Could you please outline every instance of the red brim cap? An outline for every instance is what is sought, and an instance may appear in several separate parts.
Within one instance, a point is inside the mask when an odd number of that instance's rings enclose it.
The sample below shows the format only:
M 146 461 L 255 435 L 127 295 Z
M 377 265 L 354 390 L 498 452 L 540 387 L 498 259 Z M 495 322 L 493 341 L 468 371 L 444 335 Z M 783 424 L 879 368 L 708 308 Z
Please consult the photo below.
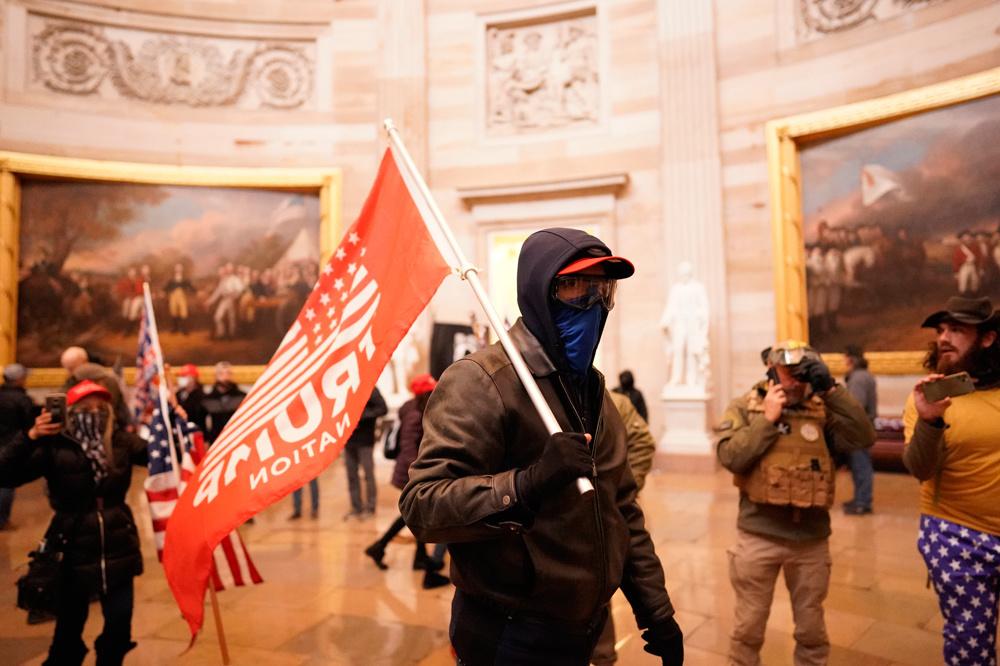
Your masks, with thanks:
M 66 396 L 66 401 L 68 405 L 72 405 L 86 397 L 92 395 L 96 395 L 107 401 L 111 401 L 111 394 L 106 388 L 90 380 L 86 380 L 77 384 L 68 390 Z
M 559 271 L 557 275 L 566 275 L 576 273 L 600 264 L 604 271 L 607 277 L 614 279 L 623 279 L 631 277 L 635 271 L 633 264 L 625 258 L 617 256 L 603 256 L 599 257 L 589 257 L 577 260 L 569 264 Z

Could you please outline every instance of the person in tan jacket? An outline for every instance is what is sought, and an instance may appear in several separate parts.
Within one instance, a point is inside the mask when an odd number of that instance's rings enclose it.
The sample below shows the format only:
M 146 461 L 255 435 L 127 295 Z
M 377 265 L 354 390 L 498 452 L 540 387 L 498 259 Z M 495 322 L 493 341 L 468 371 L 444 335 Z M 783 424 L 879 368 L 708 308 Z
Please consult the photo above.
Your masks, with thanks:
M 717 455 L 723 466 L 735 475 L 734 482 L 740 489 L 737 544 L 729 550 L 729 575 L 736 595 L 735 618 L 729 656 L 731 664 L 754 666 L 760 664 L 760 654 L 778 572 L 783 570 L 790 595 L 795 621 L 795 666 L 826 665 L 831 650 L 823 616 L 823 602 L 828 592 L 831 563 L 828 541 L 831 532 L 829 510 L 834 498 L 834 472 L 830 447 L 842 452 L 873 446 L 876 434 L 863 408 L 842 386 L 837 385 L 817 352 L 803 342 L 789 340 L 764 350 L 761 356 L 768 368 L 768 377 L 730 404 L 717 428 Z

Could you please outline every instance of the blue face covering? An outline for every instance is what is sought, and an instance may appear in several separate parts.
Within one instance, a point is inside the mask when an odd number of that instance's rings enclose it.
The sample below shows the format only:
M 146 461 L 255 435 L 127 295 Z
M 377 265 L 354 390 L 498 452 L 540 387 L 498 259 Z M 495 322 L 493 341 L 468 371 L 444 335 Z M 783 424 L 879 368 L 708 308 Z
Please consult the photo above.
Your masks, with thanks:
M 585 376 L 592 363 L 595 351 L 600 339 L 602 322 L 605 309 L 598 303 L 586 310 L 576 309 L 557 302 L 553 312 L 555 323 L 564 347 L 565 353 L 571 369 L 576 375 Z

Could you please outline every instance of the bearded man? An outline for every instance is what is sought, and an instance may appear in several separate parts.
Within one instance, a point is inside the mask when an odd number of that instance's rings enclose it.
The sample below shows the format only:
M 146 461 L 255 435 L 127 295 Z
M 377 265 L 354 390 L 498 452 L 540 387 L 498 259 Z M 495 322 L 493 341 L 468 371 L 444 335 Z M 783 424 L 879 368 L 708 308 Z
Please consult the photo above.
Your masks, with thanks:
M 933 373 L 918 381 L 904 409 L 905 445 L 903 461 L 909 471 L 921 481 L 921 515 L 918 545 L 937 593 L 944 622 L 944 659 L 947 664 L 996 663 L 997 604 L 1000 590 L 1000 414 L 1000 312 L 994 310 L 989 298 L 949 297 L 944 309 L 930 315 L 921 326 L 936 329 L 936 340 L 932 343 L 924 366 Z M 930 402 L 925 394 L 925 386 L 949 374 L 965 371 L 974 379 L 975 392 Z

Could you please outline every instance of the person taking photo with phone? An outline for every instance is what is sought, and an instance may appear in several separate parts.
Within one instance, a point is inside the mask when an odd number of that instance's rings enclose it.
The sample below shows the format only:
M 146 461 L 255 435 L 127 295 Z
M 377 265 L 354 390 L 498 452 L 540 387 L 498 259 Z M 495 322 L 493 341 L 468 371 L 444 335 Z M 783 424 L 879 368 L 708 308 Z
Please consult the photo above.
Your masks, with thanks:
M 949 664 L 996 663 L 996 641 L 1000 578 L 1000 385 L 1000 310 L 995 312 L 989 298 L 949 297 L 944 309 L 929 315 L 921 327 L 935 329 L 936 337 L 923 364 L 932 373 L 918 381 L 904 408 L 905 447 L 902 459 L 909 472 L 922 481 L 918 548 L 927 565 L 944 620 L 944 662 Z M 960 377 L 947 377 L 963 371 L 971 377 L 975 391 L 967 394 Z
M 79 666 L 88 651 L 82 637 L 92 596 L 98 595 L 104 619 L 103 631 L 95 641 L 97 666 L 118 666 L 135 644 L 131 639 L 131 623 L 134 599 L 133 578 L 144 571 L 137 530 L 132 513 L 125 500 L 131 479 L 131 465 L 146 465 L 147 445 L 141 438 L 116 426 L 110 391 L 96 383 L 86 379 L 72 387 L 65 395 L 66 414 L 56 420 L 48 409 L 44 409 L 27 433 L 20 433 L 0 446 L 0 486 L 15 487 L 43 477 L 47 480 L 49 501 L 55 513 L 44 536 L 45 548 L 62 552 L 54 635 L 45 665 Z
M 823 606 L 829 587 L 831 562 L 828 539 L 831 533 L 829 510 L 834 500 L 834 467 L 830 447 L 844 453 L 874 445 L 875 431 L 864 409 L 844 387 L 837 385 L 819 354 L 803 342 L 788 340 L 763 350 L 761 356 L 768 369 L 767 377 L 731 403 L 715 430 L 718 437 L 717 454 L 723 466 L 734 474 L 734 482 L 740 489 L 737 544 L 729 550 L 729 575 L 736 596 L 735 617 L 729 652 L 730 664 L 758 666 L 778 573 L 783 570 L 794 614 L 795 666 L 824 665 L 829 661 L 830 644 L 825 625 Z

